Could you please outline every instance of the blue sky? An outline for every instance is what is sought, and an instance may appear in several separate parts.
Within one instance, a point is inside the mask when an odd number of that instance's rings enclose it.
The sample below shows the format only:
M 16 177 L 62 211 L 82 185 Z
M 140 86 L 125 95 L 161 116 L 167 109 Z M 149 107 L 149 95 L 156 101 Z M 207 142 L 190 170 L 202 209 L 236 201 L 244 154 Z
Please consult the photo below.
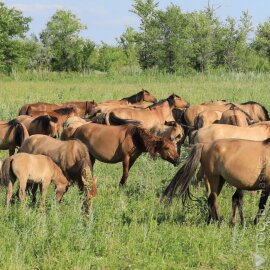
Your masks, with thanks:
M 139 21 L 137 17 L 129 11 L 132 7 L 133 0 L 79 0 L 75 1 L 67 0 L 48 0 L 44 1 L 22 0 L 9 0 L 3 2 L 9 7 L 13 6 L 23 11 L 24 16 L 31 16 L 33 20 L 30 26 L 30 33 L 39 34 L 45 27 L 47 20 L 53 15 L 57 9 L 65 9 L 70 10 L 75 13 L 88 28 L 81 35 L 98 43 L 102 41 L 111 44 L 115 44 L 115 39 L 121 35 L 125 30 L 127 26 L 131 26 L 136 29 L 139 25 Z M 252 17 L 253 25 L 258 25 L 258 23 L 263 22 L 270 17 L 270 0 L 213 0 L 209 3 L 215 7 L 219 7 L 217 11 L 218 16 L 223 19 L 229 16 L 239 19 L 242 12 L 248 10 Z M 159 0 L 159 8 L 165 8 L 171 3 L 178 5 L 185 11 L 199 10 L 207 6 L 208 0 Z

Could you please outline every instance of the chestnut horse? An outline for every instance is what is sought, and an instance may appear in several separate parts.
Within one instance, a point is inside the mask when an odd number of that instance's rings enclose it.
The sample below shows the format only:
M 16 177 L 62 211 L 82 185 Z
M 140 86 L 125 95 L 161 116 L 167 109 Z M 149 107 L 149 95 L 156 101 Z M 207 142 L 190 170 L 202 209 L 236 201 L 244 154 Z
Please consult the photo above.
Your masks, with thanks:
M 52 117 L 48 115 L 42 115 L 35 118 L 27 115 L 21 115 L 16 118 L 20 123 L 24 124 L 28 131 L 29 135 L 40 134 L 47 135 L 52 137 L 56 137 L 58 136 L 60 131 L 58 125 L 57 126 L 58 120 L 56 117 Z
M 91 113 L 92 109 L 96 107 L 97 104 L 93 101 L 79 101 L 75 102 L 69 102 L 57 104 L 48 103 L 40 102 L 31 104 L 27 104 L 23 105 L 19 112 L 19 115 L 30 115 L 34 113 L 34 112 L 43 111 L 41 112 L 47 111 L 51 111 L 57 109 L 69 107 L 73 107 L 76 108 L 77 114 L 78 116 L 82 117 L 87 115 Z
M 210 223 L 211 219 L 219 221 L 218 206 L 217 198 L 221 191 L 225 181 L 237 188 L 232 198 L 233 206 L 233 210 L 232 223 L 235 223 L 236 208 L 238 207 L 242 225 L 244 222 L 244 217 L 242 209 L 243 199 L 243 195 L 241 190 L 262 190 L 258 212 L 253 223 L 257 224 L 259 219 L 263 212 L 270 192 L 270 139 L 260 142 L 237 139 L 223 139 L 208 143 L 196 144 L 192 149 L 185 163 L 176 174 L 166 189 L 163 195 L 171 199 L 178 189 L 181 197 L 185 200 L 190 195 L 189 190 L 189 186 L 199 164 L 200 164 L 205 172 L 207 180 L 209 184 L 210 192 L 208 199 L 208 208 L 209 210 L 208 223 Z
M 50 157 L 42 155 L 35 155 L 24 153 L 18 153 L 4 160 L 2 167 L 2 173 L 1 184 L 4 184 L 7 188 L 6 201 L 6 205 L 9 206 L 12 195 L 13 186 L 18 178 L 19 184 L 19 198 L 22 203 L 25 198 L 25 192 L 28 181 L 41 184 L 42 188 L 42 196 L 41 209 L 44 210 L 45 206 L 46 195 L 49 185 L 52 180 L 56 187 L 56 191 L 57 201 L 60 202 L 69 185 L 68 181 L 59 167 L 54 163 Z
M 28 132 L 25 126 L 15 119 L 12 120 L 8 122 L 4 121 L 0 121 L 0 149 L 3 150 L 9 150 L 9 155 L 13 155 L 15 152 L 16 147 L 20 147 L 23 144 L 24 140 L 28 138 L 29 136 Z
M 115 126 L 109 126 L 91 123 L 80 126 L 77 128 L 73 136 L 73 137 L 82 141 L 87 146 L 93 166 L 96 159 L 105 163 L 115 163 L 122 162 L 123 166 L 123 175 L 120 182 L 121 185 L 125 185 L 127 180 L 129 171 L 136 160 L 142 153 L 147 152 L 153 157 L 156 157 L 160 153 L 161 158 L 175 165 L 179 164 L 179 156 L 175 149 L 174 144 L 166 138 L 158 137 L 150 134 L 142 128 L 129 125 Z
M 174 94 L 168 97 L 168 98 L 148 107 L 144 109 L 135 109 L 129 108 L 121 109 L 123 108 L 113 109 L 106 117 L 106 124 L 109 125 L 111 124 L 116 125 L 123 124 L 127 124 L 130 122 L 125 122 L 126 120 L 129 121 L 136 120 L 137 124 L 141 124 L 144 128 L 149 129 L 156 125 L 163 124 L 167 121 L 175 121 L 172 112 L 173 108 L 184 108 L 190 105 L 189 103 L 178 96 Z
M 82 142 L 78 140 L 60 141 L 45 135 L 32 135 L 24 142 L 19 152 L 34 154 L 40 154 L 48 156 L 61 168 L 65 175 L 71 183 L 77 183 L 81 192 L 85 192 L 85 202 L 87 209 L 89 205 L 88 201 L 90 194 L 92 197 L 92 189 L 96 190 L 95 189 L 95 181 L 92 180 L 92 167 L 87 148 Z

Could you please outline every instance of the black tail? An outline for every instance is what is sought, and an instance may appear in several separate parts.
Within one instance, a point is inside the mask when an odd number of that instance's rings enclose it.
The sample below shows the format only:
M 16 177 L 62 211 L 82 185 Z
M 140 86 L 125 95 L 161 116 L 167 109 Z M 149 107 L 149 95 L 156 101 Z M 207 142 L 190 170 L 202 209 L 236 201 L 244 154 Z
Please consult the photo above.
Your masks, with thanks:
M 203 127 L 203 123 L 204 125 L 202 117 L 197 116 L 194 122 L 195 129 L 197 130 Z
M 124 125 L 131 124 L 136 126 L 141 125 L 141 122 L 137 120 L 126 119 L 122 119 L 118 117 L 113 113 L 115 112 L 110 112 L 109 115 L 109 123 L 112 125 Z
M 23 127 L 23 123 L 22 125 L 17 119 L 14 119 L 8 122 L 8 124 L 13 128 L 15 128 L 15 131 L 14 138 L 16 146 L 18 146 L 20 147 L 23 143 L 25 139 L 29 136 L 27 131 L 26 128 Z
M 198 166 L 200 162 L 202 150 L 203 148 L 203 144 L 196 144 L 191 150 L 184 165 L 182 166 L 173 178 L 168 186 L 164 192 L 163 196 L 168 198 L 171 201 L 173 197 L 177 190 L 178 188 L 179 190 L 179 194 L 182 198 L 184 202 L 188 196 L 189 197 L 190 197 L 189 186 L 191 182 L 192 178 L 195 173 Z
M 13 172 L 12 167 L 13 157 L 6 158 L 3 162 L 1 170 L 1 185 L 3 185 L 7 186 L 11 180 L 14 183 L 16 179 L 16 177 Z

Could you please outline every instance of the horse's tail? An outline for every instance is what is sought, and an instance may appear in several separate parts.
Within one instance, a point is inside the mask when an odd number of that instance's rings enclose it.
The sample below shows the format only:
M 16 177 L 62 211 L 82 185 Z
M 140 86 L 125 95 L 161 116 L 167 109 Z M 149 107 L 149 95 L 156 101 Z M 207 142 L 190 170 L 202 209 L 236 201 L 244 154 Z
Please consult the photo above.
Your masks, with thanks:
M 113 113 L 115 112 L 110 112 L 109 115 L 109 123 L 112 125 L 124 125 L 131 124 L 136 126 L 141 125 L 141 122 L 137 120 L 127 119 L 122 119 L 118 117 Z
M 94 123 L 102 124 L 106 124 L 106 113 L 99 113 L 101 114 L 96 114 L 95 116 L 91 118 L 91 121 Z
M 20 147 L 23 143 L 25 139 L 29 137 L 29 136 L 28 132 L 26 128 L 23 124 L 16 120 L 17 121 L 14 121 L 13 125 L 15 128 L 15 132 L 14 137 L 16 146 L 18 146 Z
M 194 122 L 194 126 L 196 130 L 197 130 L 203 127 L 204 124 L 203 119 L 202 117 L 197 116 Z
M 19 115 L 28 115 L 28 110 L 30 105 L 28 104 L 24 105 L 23 105 L 20 110 L 18 114 Z
M 1 180 L 1 185 L 3 185 L 7 186 L 11 180 L 14 183 L 16 181 L 16 177 L 13 172 L 12 167 L 13 158 L 12 156 L 6 159 L 5 159 L 2 165 L 1 174 L 2 174 L 1 177 L 0 182 Z
M 203 144 L 196 144 L 191 150 L 184 165 L 182 166 L 173 178 L 168 186 L 164 192 L 163 196 L 168 198 L 171 201 L 173 197 L 177 190 L 178 188 L 179 190 L 179 194 L 182 198 L 184 202 L 189 196 L 190 198 L 189 186 L 191 182 L 192 178 L 195 173 L 198 166 L 200 162 L 202 150 L 203 148 Z

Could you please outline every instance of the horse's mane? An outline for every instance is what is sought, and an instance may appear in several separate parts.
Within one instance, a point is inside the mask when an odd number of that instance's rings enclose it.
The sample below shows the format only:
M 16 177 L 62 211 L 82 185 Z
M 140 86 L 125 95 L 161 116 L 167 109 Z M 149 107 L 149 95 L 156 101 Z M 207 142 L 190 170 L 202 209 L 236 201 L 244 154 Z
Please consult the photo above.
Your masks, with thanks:
M 142 128 L 134 126 L 130 126 L 128 129 L 127 133 L 131 136 L 134 144 L 140 151 L 145 152 L 149 152 L 152 157 L 155 157 L 162 143 L 165 138 L 159 137 L 152 135 Z
M 230 110 L 237 110 L 241 111 L 244 115 L 245 113 L 245 116 L 249 119 L 247 120 L 253 121 L 252 117 L 246 112 L 242 109 L 236 105 L 234 104 L 233 103 L 229 109 Z
M 61 108 L 53 110 L 53 112 L 57 113 L 61 115 L 69 115 L 71 113 L 76 111 L 76 108 L 74 107 L 63 107 L 65 108 Z
M 171 94 L 167 99 L 163 99 L 147 107 L 146 108 L 146 109 L 150 109 L 154 108 L 159 105 L 160 105 L 165 102 L 167 101 L 168 102 L 170 107 L 174 106 L 175 102 L 174 98 L 176 97 L 177 98 L 181 98 L 181 97 L 175 94 Z
M 41 124 L 43 129 L 47 131 L 50 129 L 50 123 L 51 121 L 55 123 L 59 122 L 57 117 L 53 117 L 48 115 L 42 115 L 40 116 L 39 116 L 32 121 L 32 123 L 34 123 Z
M 7 125 L 12 126 L 12 127 L 17 125 L 21 123 L 16 119 L 13 119 L 11 120 L 8 122 L 7 121 Z
M 265 115 L 266 120 L 270 120 L 269 114 L 267 109 L 261 104 L 257 102 L 253 101 L 250 101 L 246 102 L 240 104 L 242 105 L 250 105 L 248 104 L 253 105 L 259 105 L 262 109 Z
M 145 92 L 149 94 L 150 94 L 149 91 L 142 89 L 141 91 L 131 96 L 127 97 L 126 97 L 120 100 L 125 100 L 132 104 L 135 103 L 143 101 L 144 94 Z
M 270 145 L 270 138 L 269 138 L 263 141 L 264 146 L 265 145 L 268 144 L 266 145 Z

